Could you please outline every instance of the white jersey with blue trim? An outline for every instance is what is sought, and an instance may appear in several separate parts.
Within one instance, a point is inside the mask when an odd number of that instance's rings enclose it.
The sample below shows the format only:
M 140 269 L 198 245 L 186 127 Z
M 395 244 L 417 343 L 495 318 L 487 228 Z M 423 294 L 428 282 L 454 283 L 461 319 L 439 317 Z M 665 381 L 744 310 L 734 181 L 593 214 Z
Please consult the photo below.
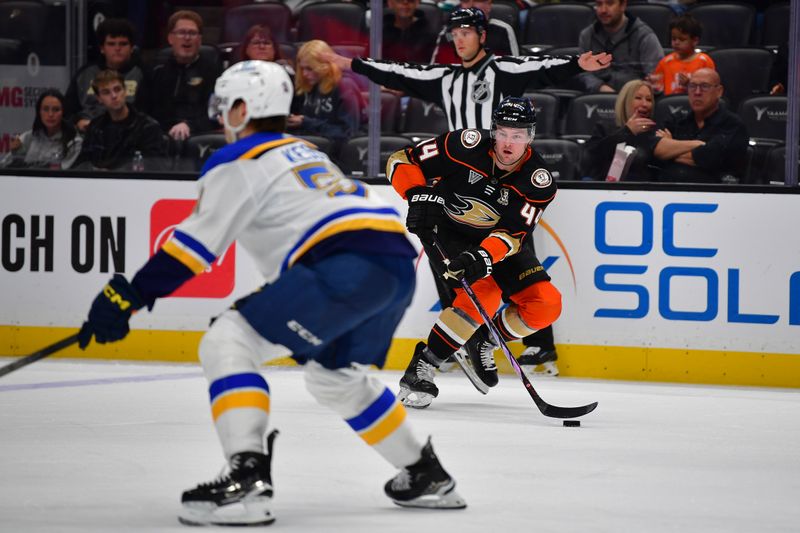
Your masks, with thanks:
M 247 137 L 216 152 L 204 167 L 199 184 L 199 197 L 193 213 L 179 225 L 162 249 L 197 273 L 204 271 L 235 239 L 247 250 L 268 282 L 273 280 L 303 256 L 331 243 L 341 242 L 359 232 L 358 239 L 350 239 L 344 248 L 353 248 L 353 243 L 379 239 L 402 239 L 401 246 L 406 246 L 405 228 L 397 211 L 384 201 L 366 184 L 346 178 L 335 164 L 324 154 L 305 141 L 283 134 L 258 133 Z M 360 243 L 355 249 L 365 249 Z

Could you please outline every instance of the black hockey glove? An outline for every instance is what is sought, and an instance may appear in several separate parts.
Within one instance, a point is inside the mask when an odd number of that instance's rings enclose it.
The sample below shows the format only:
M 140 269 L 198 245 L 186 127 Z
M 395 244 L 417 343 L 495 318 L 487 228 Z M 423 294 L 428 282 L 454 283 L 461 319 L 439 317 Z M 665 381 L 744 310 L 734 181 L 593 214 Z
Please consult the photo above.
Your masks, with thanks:
M 440 195 L 436 193 L 432 187 L 422 186 L 410 188 L 406 193 L 409 207 L 406 222 L 407 227 L 409 232 L 416 234 L 424 242 L 429 242 L 436 226 L 444 221 L 444 199 Z
M 129 282 L 120 273 L 115 275 L 93 301 L 86 323 L 85 321 L 78 335 L 80 349 L 85 349 L 94 335 L 96 343 L 114 342 L 123 339 L 129 332 L 129 319 L 134 311 L 144 307 L 144 303 Z
M 470 285 L 474 282 L 492 274 L 492 259 L 490 253 L 481 247 L 477 247 L 461 253 L 447 264 L 447 270 L 443 277 L 450 279 L 459 280 L 464 279 Z

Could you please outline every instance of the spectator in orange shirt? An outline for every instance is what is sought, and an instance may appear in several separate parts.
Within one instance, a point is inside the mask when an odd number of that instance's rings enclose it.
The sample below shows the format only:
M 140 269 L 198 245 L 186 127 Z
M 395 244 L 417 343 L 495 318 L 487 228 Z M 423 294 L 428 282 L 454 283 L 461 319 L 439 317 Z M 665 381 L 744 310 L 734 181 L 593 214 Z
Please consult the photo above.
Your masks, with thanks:
M 677 94 L 685 94 L 690 74 L 702 68 L 709 68 L 715 71 L 715 64 L 707 54 L 700 52 L 696 54 L 695 49 L 701 37 L 702 27 L 700 23 L 690 15 L 686 14 L 675 18 L 670 22 L 671 44 L 674 51 L 662 58 L 648 79 L 654 86 L 658 92 L 663 92 L 664 95 Z

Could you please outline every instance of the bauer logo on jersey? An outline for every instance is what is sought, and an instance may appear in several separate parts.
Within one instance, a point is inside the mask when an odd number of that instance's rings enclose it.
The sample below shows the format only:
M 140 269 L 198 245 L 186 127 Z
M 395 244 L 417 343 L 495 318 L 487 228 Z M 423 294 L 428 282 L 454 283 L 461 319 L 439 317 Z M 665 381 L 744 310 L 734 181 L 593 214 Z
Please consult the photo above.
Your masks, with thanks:
M 543 168 L 539 168 L 534 171 L 531 177 L 531 181 L 534 186 L 540 188 L 545 188 L 550 186 L 552 182 L 552 177 L 549 171 Z
M 236 246 L 235 241 L 226 251 L 214 260 L 209 269 L 193 278 L 169 296 L 173 297 L 206 298 L 224 298 L 232 293 L 235 285 L 235 270 Z M 154 203 L 150 212 L 150 241 L 149 256 L 154 255 L 171 237 L 177 225 L 191 214 L 196 202 L 190 199 L 163 199 Z
M 468 148 L 472 148 L 479 144 L 481 140 L 481 134 L 478 130 L 474 129 L 464 129 L 461 134 L 461 141 L 464 147 Z

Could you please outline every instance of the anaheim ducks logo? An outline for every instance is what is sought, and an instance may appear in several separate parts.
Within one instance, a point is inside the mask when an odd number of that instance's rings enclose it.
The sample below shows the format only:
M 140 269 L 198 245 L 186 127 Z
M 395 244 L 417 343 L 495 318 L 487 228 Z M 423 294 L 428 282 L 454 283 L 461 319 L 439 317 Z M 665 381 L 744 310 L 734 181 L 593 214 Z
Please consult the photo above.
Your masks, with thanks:
M 501 215 L 490 206 L 479 199 L 471 197 L 466 197 L 455 194 L 456 202 L 451 203 L 446 209 L 448 216 L 455 221 L 472 227 L 481 228 L 490 228 L 495 226 Z

